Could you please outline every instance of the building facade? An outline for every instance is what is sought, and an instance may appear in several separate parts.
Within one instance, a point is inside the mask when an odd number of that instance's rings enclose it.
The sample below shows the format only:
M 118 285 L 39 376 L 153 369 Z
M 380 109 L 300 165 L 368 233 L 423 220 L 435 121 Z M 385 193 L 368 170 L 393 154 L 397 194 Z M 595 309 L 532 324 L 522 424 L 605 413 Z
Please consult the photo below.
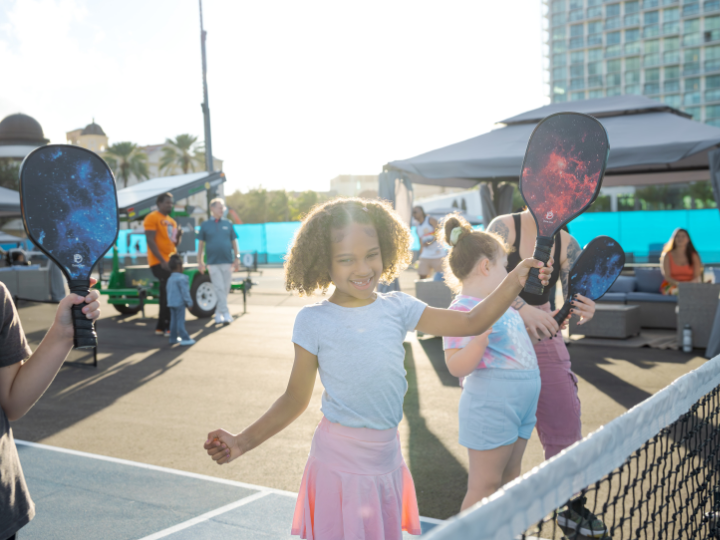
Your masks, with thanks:
M 553 102 L 596 98 L 626 94 L 645 95 L 691 114 L 695 120 L 720 127 L 720 0 L 543 0 L 547 7 L 550 96 Z

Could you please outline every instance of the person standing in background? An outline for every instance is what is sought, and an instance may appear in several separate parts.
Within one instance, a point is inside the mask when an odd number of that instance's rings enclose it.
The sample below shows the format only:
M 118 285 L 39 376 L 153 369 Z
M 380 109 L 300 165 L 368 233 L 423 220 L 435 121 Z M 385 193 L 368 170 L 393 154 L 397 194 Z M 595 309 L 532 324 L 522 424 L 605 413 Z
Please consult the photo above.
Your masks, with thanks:
M 159 312 L 158 321 L 155 333 L 161 336 L 170 337 L 170 311 L 167 305 L 167 281 L 171 274 L 168 264 L 169 257 L 176 252 L 176 248 L 180 241 L 182 234 L 182 230 L 178 229 L 177 224 L 169 215 L 173 208 L 174 203 L 172 193 L 163 193 L 156 198 L 157 210 L 148 214 L 143 223 L 148 247 L 147 255 L 150 268 L 153 274 L 160 282 Z
M 206 266 L 217 297 L 217 304 L 215 312 L 215 324 L 230 324 L 233 320 L 228 308 L 227 299 L 231 287 L 232 271 L 239 271 L 239 252 L 236 232 L 231 222 L 223 217 L 226 207 L 223 198 L 214 198 L 209 205 L 212 217 L 201 224 L 199 233 L 198 260 L 198 267 L 201 274 L 205 272 Z
M 412 213 L 413 218 L 416 223 L 416 228 L 420 243 L 420 249 L 418 269 L 419 279 L 424 279 L 428 277 L 432 271 L 443 273 L 443 260 L 447 253 L 445 249 L 435 236 L 438 227 L 438 223 L 436 219 L 426 215 L 424 209 L 420 206 L 414 206 Z

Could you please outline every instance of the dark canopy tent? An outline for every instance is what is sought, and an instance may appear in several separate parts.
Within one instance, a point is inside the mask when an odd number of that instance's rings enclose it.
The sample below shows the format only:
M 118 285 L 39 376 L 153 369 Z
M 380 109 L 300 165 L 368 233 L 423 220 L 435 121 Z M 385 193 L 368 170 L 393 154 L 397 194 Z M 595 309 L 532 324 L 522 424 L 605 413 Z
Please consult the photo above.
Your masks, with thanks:
M 720 144 L 720 129 L 691 120 L 688 114 L 643 96 L 617 96 L 608 98 L 552 104 L 502 121 L 503 126 L 477 137 L 404 160 L 393 161 L 385 166 L 385 170 L 408 176 L 410 182 L 417 183 L 463 187 L 470 187 L 481 181 L 495 179 L 517 179 L 528 140 L 536 124 L 545 117 L 558 112 L 581 112 L 598 118 L 607 130 L 611 149 L 604 185 L 643 184 L 669 183 L 709 179 L 708 166 L 708 150 Z
M 489 182 L 495 186 L 502 181 L 517 181 L 529 137 L 538 122 L 549 115 L 559 112 L 578 112 L 592 115 L 601 121 L 608 133 L 611 150 L 603 186 L 612 186 L 678 183 L 710 179 L 708 152 L 720 144 L 720 128 L 693 121 L 687 114 L 661 103 L 642 96 L 616 96 L 607 98 L 551 104 L 501 121 L 501 127 L 471 139 L 425 153 L 409 159 L 390 162 L 384 168 L 380 178 L 381 186 L 399 179 L 409 183 L 438 185 L 452 187 L 472 187 L 481 182 Z

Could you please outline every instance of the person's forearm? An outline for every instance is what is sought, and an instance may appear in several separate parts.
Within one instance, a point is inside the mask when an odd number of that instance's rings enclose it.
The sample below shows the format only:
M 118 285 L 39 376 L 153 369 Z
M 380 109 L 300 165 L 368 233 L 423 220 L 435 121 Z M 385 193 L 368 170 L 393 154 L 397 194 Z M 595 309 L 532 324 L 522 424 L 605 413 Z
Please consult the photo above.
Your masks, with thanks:
M 238 243 L 236 238 L 233 242 L 234 259 L 237 260 L 239 256 L 239 248 Z
M 200 263 L 200 264 L 204 263 L 204 253 L 205 243 L 203 240 L 199 240 L 198 246 L 197 259 L 198 263 Z
M 147 245 L 151 251 L 159 261 L 164 262 L 166 262 L 160 253 L 160 252 L 154 239 L 149 239 L 148 237 L 147 241 Z
M 477 339 L 473 339 L 465 348 L 459 350 L 445 361 L 451 375 L 458 377 L 465 377 L 474 371 L 482 358 L 486 349 L 488 343 L 487 338 L 481 340 Z
M 516 300 L 522 289 L 517 277 L 512 271 L 490 295 L 477 305 L 467 314 L 468 326 L 462 330 L 468 333 L 459 333 L 458 336 L 475 335 L 481 334 L 488 330 L 507 310 Z
M 37 349 L 21 367 L 17 374 L 10 390 L 8 403 L 3 406 L 9 420 L 14 421 L 24 416 L 49 387 L 73 346 L 72 339 L 63 336 L 61 332 L 53 325 Z
M 238 436 L 238 443 L 243 453 L 250 451 L 281 431 L 289 425 L 306 410 L 310 400 L 306 401 L 295 398 L 287 392 L 275 401 L 275 402 L 262 417 L 241 432 Z

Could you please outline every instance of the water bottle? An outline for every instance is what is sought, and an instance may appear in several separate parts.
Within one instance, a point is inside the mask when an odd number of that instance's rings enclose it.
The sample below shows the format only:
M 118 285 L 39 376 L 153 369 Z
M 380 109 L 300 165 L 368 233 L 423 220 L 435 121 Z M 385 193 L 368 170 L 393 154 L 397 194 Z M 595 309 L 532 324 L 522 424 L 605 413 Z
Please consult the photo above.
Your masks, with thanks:
M 682 337 L 683 335 L 682 344 L 682 351 L 688 353 L 692 351 L 692 343 L 693 345 L 692 336 L 692 330 L 690 325 L 686 324 L 684 327 Z

